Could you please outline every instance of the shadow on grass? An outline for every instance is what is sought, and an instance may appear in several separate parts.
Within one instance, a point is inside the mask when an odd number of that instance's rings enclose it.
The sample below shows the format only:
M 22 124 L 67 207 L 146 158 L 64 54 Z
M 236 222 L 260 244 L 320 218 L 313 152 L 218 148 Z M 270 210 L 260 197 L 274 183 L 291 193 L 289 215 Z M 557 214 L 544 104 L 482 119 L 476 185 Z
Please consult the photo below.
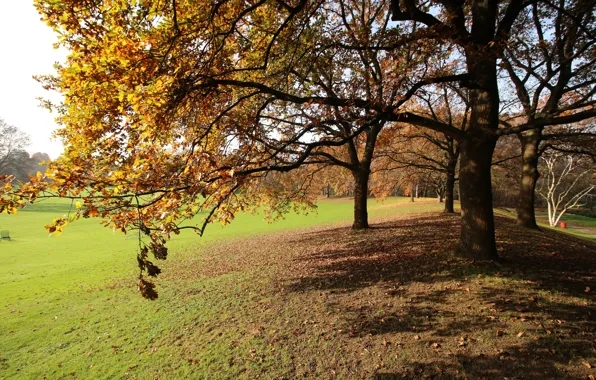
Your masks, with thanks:
M 574 379 L 578 377 L 561 369 L 568 364 L 569 359 L 558 354 L 542 342 L 534 342 L 522 346 L 518 345 L 507 347 L 491 355 L 480 354 L 476 355 L 457 354 L 449 361 L 438 359 L 432 363 L 412 361 L 402 372 L 396 373 L 379 371 L 372 377 L 376 380 L 409 379 L 431 378 L 436 379 L 461 378 L 480 379 L 530 379 L 534 380 L 553 379 Z M 565 350 L 581 352 L 585 350 L 585 340 L 572 340 L 566 342 Z
M 355 232 L 342 228 L 304 234 L 291 243 L 305 246 L 305 255 L 294 260 L 309 263 L 287 287 L 294 292 L 324 291 L 354 294 L 373 288 L 383 292 L 370 297 L 390 306 L 380 308 L 371 301 L 370 306 L 343 300 L 341 312 L 351 338 L 390 334 L 419 334 L 414 337 L 446 352 L 421 360 L 407 360 L 407 365 L 399 372 L 376 371 L 375 379 L 414 378 L 521 378 L 530 379 L 587 377 L 593 365 L 581 360 L 593 360 L 596 355 L 596 310 L 593 306 L 593 293 L 596 289 L 596 244 L 567 235 L 551 231 L 531 231 L 517 227 L 510 219 L 497 217 L 497 245 L 503 261 L 499 264 L 473 263 L 455 258 L 451 253 L 457 241 L 459 216 L 426 215 L 381 224 L 367 231 Z M 478 344 L 472 336 L 481 336 L 482 345 Z
M 437 275 L 454 267 L 456 260 L 451 260 L 446 253 L 453 250 L 457 241 L 457 228 L 459 221 L 455 216 L 443 218 L 442 225 L 437 226 L 437 218 L 432 216 L 422 216 L 415 218 L 385 223 L 364 231 L 354 231 L 344 228 L 339 228 L 304 234 L 294 242 L 309 248 L 310 253 L 307 259 L 316 263 L 315 272 L 310 276 L 303 278 L 292 286 L 292 290 L 299 291 L 311 289 L 355 289 L 364 287 L 383 281 L 401 282 L 435 280 Z M 452 277 L 451 273 L 445 272 L 443 276 Z M 305 259 L 301 257 L 296 260 Z

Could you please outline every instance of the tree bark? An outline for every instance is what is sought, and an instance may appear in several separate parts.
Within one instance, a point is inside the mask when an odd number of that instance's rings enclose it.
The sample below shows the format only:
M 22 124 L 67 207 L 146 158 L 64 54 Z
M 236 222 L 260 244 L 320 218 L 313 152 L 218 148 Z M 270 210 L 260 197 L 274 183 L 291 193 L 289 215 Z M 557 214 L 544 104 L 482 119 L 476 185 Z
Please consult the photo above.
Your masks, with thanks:
M 495 236 L 491 178 L 491 161 L 497 138 L 486 130 L 498 129 L 499 97 L 497 79 L 496 56 L 489 53 L 481 47 L 473 43 L 466 51 L 468 69 L 474 85 L 470 89 L 470 105 L 471 111 L 469 128 L 464 139 L 460 143 L 460 170 L 461 228 L 459 245 L 456 251 L 458 256 L 480 260 L 498 260 Z M 496 2 L 479 0 L 474 11 L 473 33 L 479 42 L 485 40 L 488 44 L 493 35 L 490 25 L 496 14 Z
M 462 141 L 460 170 L 461 216 L 462 222 L 459 246 L 457 252 L 459 256 L 480 260 L 494 260 L 498 258 L 494 230 L 494 219 L 492 203 L 491 166 L 492 152 L 495 145 L 495 139 L 479 140 L 470 138 Z
M 454 213 L 454 198 L 455 176 L 455 164 L 452 169 L 449 165 L 449 168 L 447 174 L 445 193 L 445 200 L 444 213 Z
M 530 130 L 519 136 L 521 142 L 522 156 L 522 168 L 520 181 L 519 198 L 517 213 L 517 224 L 524 227 L 534 229 L 538 229 L 535 214 L 535 189 L 537 181 L 539 177 L 538 167 L 539 151 L 538 151 L 542 133 L 542 128 L 538 128 Z
M 354 181 L 354 219 L 352 227 L 353 230 L 359 230 L 369 228 L 368 219 L 367 203 L 368 197 L 368 184 L 370 172 L 366 170 L 353 171 Z

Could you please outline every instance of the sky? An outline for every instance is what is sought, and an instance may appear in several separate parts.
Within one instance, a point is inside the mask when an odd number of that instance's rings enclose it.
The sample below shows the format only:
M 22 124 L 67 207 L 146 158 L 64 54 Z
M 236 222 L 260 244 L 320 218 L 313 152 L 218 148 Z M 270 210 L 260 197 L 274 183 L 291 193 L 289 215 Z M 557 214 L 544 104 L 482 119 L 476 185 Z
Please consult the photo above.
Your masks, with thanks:
M 0 24 L 0 117 L 7 123 L 15 126 L 30 135 L 32 144 L 25 149 L 30 153 L 41 152 L 48 153 L 52 159 L 57 158 L 63 150 L 62 142 L 51 138 L 52 131 L 56 129 L 57 125 L 54 121 L 55 115 L 40 107 L 37 98 L 42 97 L 55 101 L 60 99 L 57 95 L 53 95 L 42 88 L 40 84 L 33 79 L 33 75 L 48 74 L 52 73 L 54 63 L 64 61 L 66 54 L 66 50 L 55 50 L 52 45 L 57 39 L 53 31 L 42 21 L 33 4 L 33 0 L 1 0 Z

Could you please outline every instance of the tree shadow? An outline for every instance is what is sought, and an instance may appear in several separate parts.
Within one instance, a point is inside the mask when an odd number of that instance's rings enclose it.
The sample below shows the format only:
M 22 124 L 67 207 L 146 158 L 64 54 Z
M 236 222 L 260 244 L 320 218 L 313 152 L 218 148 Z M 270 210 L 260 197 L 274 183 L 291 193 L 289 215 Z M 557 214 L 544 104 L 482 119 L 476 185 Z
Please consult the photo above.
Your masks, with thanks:
M 412 360 L 399 372 L 387 372 L 379 371 L 372 377 L 376 380 L 405 379 L 419 379 L 423 378 L 442 379 L 460 378 L 473 379 L 504 379 L 511 378 L 540 380 L 545 379 L 578 379 L 577 374 L 568 372 L 564 367 L 573 359 L 573 355 L 563 354 L 559 351 L 570 352 L 586 352 L 585 341 L 580 339 L 574 339 L 564 342 L 564 348 L 551 342 L 533 342 L 522 345 L 513 345 L 497 350 L 492 354 L 470 354 L 463 352 L 454 355 L 452 360 L 446 360 L 438 359 L 432 363 Z
M 505 277 L 526 278 L 538 282 L 539 286 L 574 294 L 581 294 L 586 287 L 593 283 L 596 266 L 595 243 L 553 231 L 536 231 L 519 228 L 508 218 L 496 217 L 498 250 L 502 259 L 501 263 L 476 263 L 455 258 L 452 254 L 458 239 L 459 217 L 452 215 L 436 214 L 419 216 L 383 223 L 365 231 L 352 231 L 347 228 L 338 228 L 302 234 L 288 243 L 305 247 L 305 256 L 296 257 L 295 262 L 311 262 L 310 276 L 303 276 L 289 286 L 290 290 L 299 291 L 318 289 L 344 289 L 353 290 L 369 286 L 374 283 L 385 283 L 434 282 L 447 279 L 456 279 L 477 273 L 493 274 L 498 273 Z
M 346 228 L 339 228 L 303 234 L 289 243 L 304 246 L 308 252 L 307 257 L 297 257 L 296 261 L 306 261 L 313 263 L 312 274 L 301 278 L 289 287 L 296 292 L 315 289 L 356 289 L 380 282 L 403 282 L 423 280 L 429 275 L 445 272 L 445 276 L 452 276 L 445 271 L 457 265 L 457 261 L 444 254 L 453 250 L 457 241 L 456 229 L 458 224 L 458 219 L 454 217 L 442 218 L 443 224 L 437 227 L 437 218 L 430 216 L 420 216 L 412 219 L 388 222 L 363 231 L 352 231 Z
M 530 379 L 559 378 L 577 378 L 578 373 L 585 377 L 590 368 L 580 368 L 582 357 L 596 358 L 596 309 L 593 305 L 593 293 L 596 288 L 596 244 L 554 231 L 532 231 L 517 227 L 511 220 L 501 217 L 496 218 L 498 248 L 503 261 L 497 264 L 472 262 L 455 258 L 451 253 L 457 241 L 459 217 L 441 214 L 428 214 L 384 223 L 370 230 L 355 232 L 342 228 L 304 234 L 289 243 L 305 247 L 303 254 L 294 259 L 302 264 L 302 274 L 286 282 L 288 290 L 296 292 L 323 291 L 342 294 L 361 294 L 367 289 L 377 289 L 371 299 L 381 300 L 369 305 L 344 298 L 331 305 L 333 309 L 341 310 L 341 317 L 350 338 L 409 334 L 435 344 L 437 348 L 443 343 L 449 353 L 429 360 L 407 360 L 404 368 L 397 372 L 377 370 L 374 379 L 413 378 L 497 378 L 516 377 Z M 483 344 L 476 344 L 472 336 L 480 336 Z M 570 363 L 579 369 L 568 373 Z

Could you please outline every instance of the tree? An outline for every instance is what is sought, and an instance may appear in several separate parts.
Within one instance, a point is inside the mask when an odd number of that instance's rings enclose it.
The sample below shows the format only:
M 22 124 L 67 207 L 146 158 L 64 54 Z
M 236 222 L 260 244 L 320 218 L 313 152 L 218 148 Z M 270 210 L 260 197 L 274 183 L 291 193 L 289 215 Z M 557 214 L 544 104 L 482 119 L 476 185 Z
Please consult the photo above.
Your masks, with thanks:
M 456 181 L 456 172 L 460 151 L 459 142 L 449 135 L 431 130 L 423 130 L 419 128 L 398 126 L 390 129 L 382 136 L 378 155 L 384 162 L 380 163 L 380 168 L 401 170 L 435 172 L 441 174 L 438 176 L 426 173 L 417 177 L 424 177 L 440 196 L 445 196 L 445 212 L 454 213 L 454 188 Z M 416 112 L 439 123 L 443 123 L 464 132 L 468 128 L 469 114 L 469 108 L 466 96 L 462 90 L 456 90 L 446 85 L 441 85 L 420 92 L 417 96 Z
M 522 166 L 519 190 L 519 204 L 517 210 L 517 224 L 530 228 L 537 228 L 534 209 L 536 184 L 539 177 L 538 165 L 542 140 L 555 138 L 557 133 L 543 133 L 551 125 L 547 120 L 567 120 L 577 122 L 594 117 L 593 107 L 596 103 L 596 77 L 594 67 L 594 53 L 596 46 L 595 10 L 593 1 L 578 0 L 559 3 L 556 7 L 549 3 L 533 2 L 514 25 L 511 41 L 506 47 L 501 66 L 509 77 L 511 90 L 516 94 L 516 107 L 519 111 L 515 123 L 523 125 L 518 134 L 522 151 Z M 586 130 L 565 131 L 565 136 L 582 138 Z M 508 121 L 504 121 L 505 125 L 512 126 Z
M 313 158 L 317 157 L 321 157 L 324 164 L 330 163 L 349 171 L 352 177 L 353 184 L 354 204 L 354 213 L 352 229 L 357 230 L 369 228 L 368 215 L 368 209 L 369 181 L 371 170 L 371 165 L 373 160 L 377 137 L 386 122 L 381 121 L 374 124 L 362 134 L 348 141 L 344 147 L 345 155 L 338 152 L 319 150 L 313 153 Z M 350 134 L 355 128 L 345 121 L 343 124 L 347 134 Z
M 494 232 L 490 171 L 492 155 L 498 135 L 521 132 L 545 125 L 559 125 L 595 116 L 596 110 L 583 110 L 568 116 L 550 113 L 531 123 L 523 125 L 514 130 L 498 130 L 500 97 L 498 86 L 498 64 L 510 44 L 515 26 L 524 24 L 531 5 L 539 3 L 550 10 L 560 18 L 568 17 L 568 11 L 549 2 L 527 2 L 517 0 L 501 3 L 497 1 L 458 2 L 440 1 L 440 11 L 427 12 L 415 2 L 402 3 L 396 0 L 392 1 L 394 21 L 416 21 L 426 26 L 427 38 L 432 34 L 434 40 L 449 42 L 459 46 L 466 69 L 463 85 L 470 89 L 470 126 L 466 133 L 459 135 L 461 153 L 460 170 L 460 189 L 462 212 L 462 226 L 459 248 L 460 255 L 481 259 L 497 259 Z M 578 18 L 571 16 L 582 32 L 589 36 L 593 34 L 593 17 Z M 577 1 L 578 8 L 585 14 L 593 15 L 594 3 Z M 593 71 L 594 59 L 588 59 L 580 68 L 582 72 Z
M 549 224 L 552 227 L 556 226 L 559 222 L 562 216 L 570 209 L 579 206 L 582 201 L 596 188 L 596 182 L 594 161 L 583 158 L 557 152 L 550 152 L 541 156 L 541 160 L 544 174 L 538 189 L 539 194 L 543 197 L 547 204 Z
M 20 130 L 15 126 L 7 124 L 4 120 L 0 118 L 0 175 L 13 174 L 20 161 L 19 154 L 29 145 L 30 141 L 29 136 Z M 27 160 L 29 157 L 27 153 Z
M 29 153 L 23 150 L 19 150 L 12 152 L 9 158 L 9 162 L 3 174 L 5 175 L 9 175 L 17 181 L 22 182 L 27 182 L 31 176 L 35 176 L 37 172 L 44 173 L 50 160 L 49 156 L 45 153 L 37 152 L 30 156 Z
M 412 95 L 400 97 L 402 77 L 387 78 L 385 89 L 379 69 L 398 64 L 399 51 L 385 52 L 374 49 L 346 49 L 340 44 L 381 44 L 388 34 L 387 27 L 390 15 L 387 2 L 347 2 L 325 5 L 303 1 L 296 4 L 260 2 L 251 6 L 237 0 L 221 4 L 189 2 L 148 2 L 135 6 L 124 3 L 110 7 L 81 6 L 72 0 L 59 3 L 38 1 L 38 7 L 49 23 L 62 32 L 62 42 L 72 53 L 64 67 L 59 67 L 57 76 L 40 78 L 48 88 L 65 93 L 65 103 L 57 106 L 63 127 L 58 133 L 65 141 L 66 153 L 50 167 L 51 185 L 38 181 L 21 188 L 20 198 L 4 207 L 12 212 L 15 203 L 47 196 L 79 197 L 84 188 L 83 206 L 73 217 L 103 216 L 108 224 L 123 231 L 140 229 L 147 239 L 137 257 L 142 271 L 154 276 L 159 272 L 147 256 L 150 249 L 158 260 L 166 257 L 165 237 L 189 227 L 202 234 L 207 223 L 214 220 L 229 222 L 237 210 L 257 207 L 263 198 L 249 189 L 259 186 L 262 173 L 295 170 L 330 147 L 345 145 L 357 136 L 386 121 L 390 112 L 379 113 L 371 104 L 404 104 Z M 203 210 L 208 213 L 202 225 L 182 227 L 179 222 Z M 145 296 L 155 297 L 153 287 L 142 277 L 140 286 Z M 69 221 L 58 218 L 48 229 L 53 232 L 62 229 Z M 340 123 L 348 120 L 354 130 L 346 132 Z
M 401 90 L 406 92 L 412 77 L 391 75 L 386 67 L 391 66 L 405 72 L 413 72 L 417 69 L 428 73 L 426 49 L 415 49 L 405 44 L 402 49 L 385 52 L 374 47 L 388 32 L 389 14 L 386 1 L 355 2 L 345 1 L 340 3 L 335 9 L 338 13 L 338 23 L 334 30 L 334 34 L 344 34 L 347 42 L 336 47 L 337 41 L 330 40 L 322 59 L 315 60 L 307 70 L 291 69 L 299 86 L 324 94 L 330 99 L 365 99 L 370 102 L 403 105 L 411 98 L 412 94 L 406 94 L 402 99 L 398 96 Z M 326 112 L 324 122 L 317 120 L 319 133 L 325 133 L 327 138 L 345 140 L 344 147 L 323 147 L 312 150 L 309 157 L 303 164 L 336 165 L 350 172 L 353 179 L 354 213 L 352 228 L 356 230 L 369 228 L 367 203 L 372 162 L 375 157 L 378 136 L 388 123 L 386 116 L 376 120 L 368 115 L 368 127 L 361 129 L 363 117 L 369 113 L 349 107 L 334 106 Z M 346 43 L 354 47 L 359 47 L 352 52 L 344 47 Z

